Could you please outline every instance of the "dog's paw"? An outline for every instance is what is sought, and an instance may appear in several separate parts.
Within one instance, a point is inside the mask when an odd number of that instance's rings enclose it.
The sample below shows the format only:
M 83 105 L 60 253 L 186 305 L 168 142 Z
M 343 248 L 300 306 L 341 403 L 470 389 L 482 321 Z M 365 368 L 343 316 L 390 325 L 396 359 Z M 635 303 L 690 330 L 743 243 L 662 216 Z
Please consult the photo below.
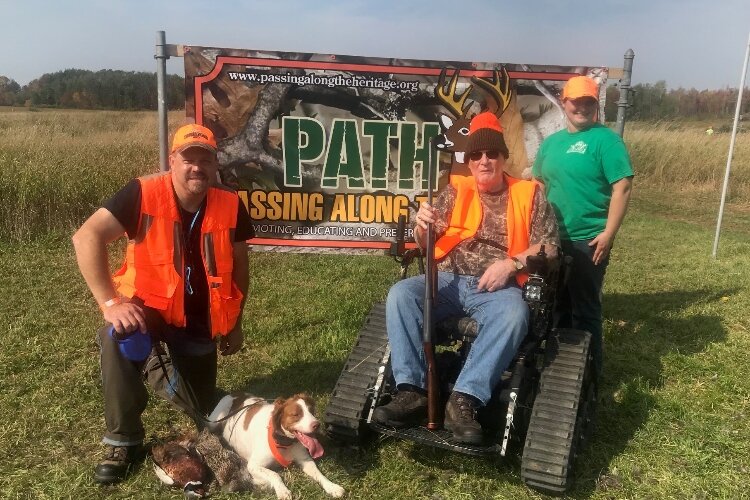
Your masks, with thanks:
M 279 500 L 291 500 L 292 498 L 292 494 L 290 490 L 285 487 L 280 487 L 275 489 L 275 491 L 276 495 Z
M 331 496 L 335 498 L 339 498 L 343 496 L 345 492 L 344 488 L 336 484 L 332 483 L 324 488 L 326 492 Z

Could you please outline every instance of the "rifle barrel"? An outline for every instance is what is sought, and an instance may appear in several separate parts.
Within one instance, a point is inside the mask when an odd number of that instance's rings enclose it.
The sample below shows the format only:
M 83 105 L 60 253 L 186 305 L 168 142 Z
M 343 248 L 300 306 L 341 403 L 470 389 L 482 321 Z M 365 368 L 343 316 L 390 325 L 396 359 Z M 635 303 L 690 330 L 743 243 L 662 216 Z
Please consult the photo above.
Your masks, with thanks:
M 427 428 L 433 430 L 441 427 L 440 408 L 440 391 L 438 375 L 434 355 L 433 335 L 434 329 L 433 307 L 434 309 L 435 271 L 434 253 L 435 239 L 433 224 L 428 224 L 426 235 L 426 249 L 427 265 L 425 271 L 425 285 L 423 327 L 423 346 L 427 368 L 427 378 L 428 418 Z M 432 150 L 430 147 L 428 159 L 428 188 L 427 201 L 431 207 L 433 202 L 434 174 L 431 163 Z

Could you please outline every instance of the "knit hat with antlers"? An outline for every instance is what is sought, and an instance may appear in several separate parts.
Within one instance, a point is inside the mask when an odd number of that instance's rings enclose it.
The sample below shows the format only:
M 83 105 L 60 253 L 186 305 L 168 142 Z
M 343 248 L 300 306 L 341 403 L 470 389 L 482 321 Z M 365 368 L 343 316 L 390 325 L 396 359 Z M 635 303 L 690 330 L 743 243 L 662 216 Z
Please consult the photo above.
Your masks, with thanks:
M 485 151 L 496 150 L 500 152 L 506 160 L 509 156 L 509 150 L 504 140 L 502 127 L 498 118 L 492 113 L 488 111 L 477 115 L 471 120 L 466 152 L 468 154 L 478 151 Z

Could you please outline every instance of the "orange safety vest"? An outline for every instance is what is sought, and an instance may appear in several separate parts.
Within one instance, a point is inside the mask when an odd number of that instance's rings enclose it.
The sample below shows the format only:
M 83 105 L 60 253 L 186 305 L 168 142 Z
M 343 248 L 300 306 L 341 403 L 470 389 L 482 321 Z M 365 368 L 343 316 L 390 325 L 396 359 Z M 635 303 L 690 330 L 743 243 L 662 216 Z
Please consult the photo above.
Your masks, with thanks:
M 482 207 L 474 176 L 451 175 L 450 182 L 457 192 L 453 209 L 450 216 L 449 225 L 445 232 L 435 243 L 435 258 L 440 261 L 457 245 L 462 241 L 472 237 L 478 232 L 483 216 Z M 514 178 L 504 174 L 504 179 L 508 189 L 507 221 L 508 241 L 508 255 L 513 256 L 528 249 L 534 196 L 538 183 Z M 517 283 L 522 286 L 528 278 L 528 273 L 522 272 L 516 275 Z
M 182 224 L 170 174 L 164 173 L 139 178 L 142 192 L 138 233 L 135 238 L 129 241 L 123 267 L 112 277 L 118 292 L 125 297 L 138 297 L 148 306 L 160 312 L 167 324 L 183 328 L 186 324 L 184 305 L 185 298 Z M 201 254 L 208 282 L 210 330 L 212 337 L 227 334 L 235 325 L 240 313 L 243 295 L 232 279 L 234 232 L 236 227 L 239 198 L 233 191 L 223 187 L 209 187 L 201 231 Z

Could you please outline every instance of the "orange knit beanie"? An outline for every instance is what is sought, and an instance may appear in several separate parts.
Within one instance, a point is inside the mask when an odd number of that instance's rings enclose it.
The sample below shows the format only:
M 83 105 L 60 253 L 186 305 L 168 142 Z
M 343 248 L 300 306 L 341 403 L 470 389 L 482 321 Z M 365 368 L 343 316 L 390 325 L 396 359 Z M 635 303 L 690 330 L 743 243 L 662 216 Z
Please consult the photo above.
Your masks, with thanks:
M 469 137 L 467 145 L 466 153 L 469 154 L 478 151 L 498 150 L 507 159 L 509 155 L 509 151 L 504 139 L 502 127 L 498 118 L 492 113 L 488 111 L 477 115 L 471 120 L 470 124 Z

